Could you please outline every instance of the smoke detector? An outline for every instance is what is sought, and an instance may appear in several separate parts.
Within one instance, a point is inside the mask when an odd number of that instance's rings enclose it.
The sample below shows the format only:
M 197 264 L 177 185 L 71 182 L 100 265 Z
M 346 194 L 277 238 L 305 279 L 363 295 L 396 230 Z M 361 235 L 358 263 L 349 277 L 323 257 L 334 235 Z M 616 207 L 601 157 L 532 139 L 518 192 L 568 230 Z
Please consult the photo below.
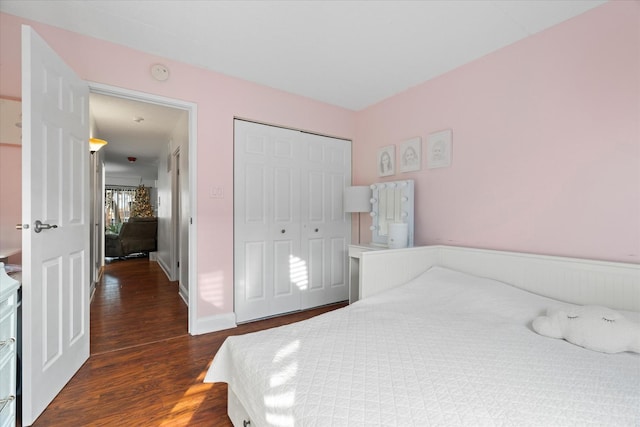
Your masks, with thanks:
M 169 76 L 169 71 L 168 67 L 162 64 L 155 64 L 151 66 L 151 70 L 150 70 L 152 77 L 158 81 L 164 81 L 168 80 Z

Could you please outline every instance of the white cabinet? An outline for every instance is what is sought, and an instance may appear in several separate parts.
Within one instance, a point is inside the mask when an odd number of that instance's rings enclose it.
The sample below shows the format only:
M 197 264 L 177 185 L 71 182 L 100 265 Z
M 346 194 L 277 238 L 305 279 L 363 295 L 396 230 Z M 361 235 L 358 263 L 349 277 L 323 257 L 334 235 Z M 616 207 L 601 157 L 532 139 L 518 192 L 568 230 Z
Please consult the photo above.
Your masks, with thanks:
M 9 277 L 4 270 L 4 264 L 0 262 L 0 379 L 0 427 L 16 426 L 16 376 L 17 362 L 17 322 L 18 290 L 20 286 L 19 282 Z

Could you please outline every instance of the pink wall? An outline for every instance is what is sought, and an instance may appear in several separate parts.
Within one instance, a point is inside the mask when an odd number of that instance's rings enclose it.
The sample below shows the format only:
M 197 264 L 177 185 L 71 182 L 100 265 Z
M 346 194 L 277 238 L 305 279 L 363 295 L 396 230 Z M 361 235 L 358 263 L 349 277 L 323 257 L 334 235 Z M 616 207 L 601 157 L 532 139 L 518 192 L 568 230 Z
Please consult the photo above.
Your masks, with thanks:
M 195 214 L 198 230 L 197 242 L 198 318 L 233 312 L 233 205 L 232 201 L 233 187 L 233 117 L 237 116 L 351 139 L 354 133 L 353 112 L 219 74 L 145 53 L 5 14 L 0 14 L 0 65 L 2 72 L 0 83 L 0 96 L 20 98 L 20 24 L 26 23 L 32 26 L 82 78 L 86 80 L 196 103 L 198 107 L 197 156 L 197 210 Z M 162 62 L 170 68 L 172 78 L 165 82 L 157 82 L 150 77 L 149 67 L 156 62 Z M 223 188 L 225 199 L 209 198 L 213 186 Z
M 449 244 L 640 263 L 640 2 L 611 2 L 546 31 L 500 50 L 358 113 L 356 142 L 354 146 L 354 183 L 380 182 L 375 169 L 377 148 L 421 135 L 423 147 L 423 170 L 416 173 L 397 174 L 389 179 L 416 179 L 416 245 Z M 451 168 L 429 169 L 424 168 L 427 134 L 444 129 L 453 129 L 453 158 Z M 368 220 L 363 222 L 362 235 L 370 236 Z

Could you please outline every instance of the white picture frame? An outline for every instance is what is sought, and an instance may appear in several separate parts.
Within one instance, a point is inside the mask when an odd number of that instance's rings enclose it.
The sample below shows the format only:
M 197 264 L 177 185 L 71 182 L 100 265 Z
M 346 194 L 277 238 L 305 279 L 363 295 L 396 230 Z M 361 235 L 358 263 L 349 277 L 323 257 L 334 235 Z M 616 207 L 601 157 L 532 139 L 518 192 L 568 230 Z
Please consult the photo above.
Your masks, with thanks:
M 452 156 L 452 130 L 450 129 L 445 130 L 429 134 L 427 141 L 427 165 L 428 169 L 447 167 L 451 166 Z
M 387 176 L 391 176 L 395 174 L 395 145 L 391 145 L 380 148 L 378 152 L 377 161 L 378 175 L 382 177 Z
M 409 172 L 421 170 L 421 137 L 416 137 L 405 141 L 400 145 L 399 170 L 404 173 Z

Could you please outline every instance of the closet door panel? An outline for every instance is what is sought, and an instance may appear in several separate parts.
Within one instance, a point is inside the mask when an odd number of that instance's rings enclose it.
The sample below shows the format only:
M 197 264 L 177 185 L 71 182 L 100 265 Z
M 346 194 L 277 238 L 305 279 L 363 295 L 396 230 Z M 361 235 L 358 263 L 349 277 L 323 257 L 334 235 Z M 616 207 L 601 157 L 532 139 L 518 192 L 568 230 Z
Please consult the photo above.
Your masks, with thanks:
M 292 265 L 300 254 L 300 218 L 299 195 L 300 190 L 299 175 L 299 158 L 301 150 L 296 141 L 298 132 L 279 128 L 270 128 L 273 143 L 272 174 L 272 186 L 264 190 L 267 195 L 271 197 L 270 202 L 273 214 L 266 226 L 264 232 L 272 243 L 272 248 L 269 261 L 273 267 L 269 280 L 272 285 L 272 293 L 269 297 L 269 316 L 299 310 L 300 298 L 300 286 L 292 275 Z
M 322 224 L 325 220 L 325 207 L 326 199 L 324 196 L 324 173 L 317 171 L 313 171 L 311 172 L 307 172 L 307 179 L 305 180 L 307 184 L 307 210 L 306 208 L 307 216 L 307 222 L 310 224 Z
M 247 167 L 240 173 L 236 174 L 236 184 L 243 189 L 242 203 L 236 204 L 242 208 L 236 208 L 235 215 L 236 236 L 242 239 L 235 244 L 235 264 L 234 273 L 236 278 L 235 291 L 236 320 L 240 322 L 253 318 L 267 317 L 269 304 L 268 296 L 271 292 L 269 279 L 272 269 L 269 264 L 270 252 L 269 240 L 264 239 L 264 229 L 270 221 L 269 201 L 265 195 L 265 190 L 270 184 L 270 175 L 268 170 L 265 166 L 263 153 L 254 153 L 246 163 Z
M 294 218 L 293 205 L 295 202 L 293 194 L 294 180 L 292 174 L 292 170 L 289 168 L 278 167 L 274 169 L 273 205 L 274 207 L 274 221 L 284 223 L 292 223 Z M 269 194 L 266 188 L 265 190 L 264 189 L 265 194 Z
M 348 298 L 348 288 L 346 262 L 347 256 L 347 237 L 350 232 L 349 219 L 343 210 L 343 189 L 350 184 L 350 143 L 344 140 L 307 134 L 308 151 L 307 160 L 301 176 L 302 187 L 310 190 L 300 198 L 308 197 L 311 199 L 302 204 L 303 231 L 302 229 L 303 241 L 309 241 L 308 245 L 303 245 L 303 256 L 307 258 L 309 263 L 310 279 L 309 290 L 302 294 L 302 309 L 345 300 Z
M 346 238 L 332 238 L 331 241 L 330 257 L 329 261 L 331 265 L 329 269 L 331 275 L 330 278 L 330 287 L 338 289 L 338 294 L 341 295 L 341 289 L 345 283 L 344 273 L 347 271 L 347 257 L 343 256 L 344 247 L 348 244 Z
M 274 293 L 275 297 L 288 296 L 294 292 L 293 286 L 294 286 L 291 275 L 291 255 L 293 251 L 293 242 L 290 240 L 286 241 L 278 241 L 274 242 L 274 262 L 275 266 L 274 273 Z
M 243 263 L 245 282 L 243 287 L 245 299 L 252 302 L 261 301 L 265 299 L 266 294 L 264 286 L 265 282 L 265 246 L 263 242 L 251 242 L 244 245 L 244 254 L 245 262 Z
M 290 277 L 290 256 L 298 256 L 300 249 L 300 215 L 297 201 L 299 190 L 299 162 L 295 161 L 301 150 L 295 143 L 297 132 L 235 120 L 234 167 L 234 307 L 237 323 L 297 310 L 301 304 L 299 292 Z
M 324 239 L 320 238 L 315 238 L 313 239 L 309 239 L 307 243 L 308 248 L 307 251 L 307 256 L 309 263 L 309 282 L 308 291 L 310 292 L 324 289 L 325 277 L 325 256 Z
M 265 194 L 265 190 L 267 178 L 264 166 L 258 163 L 252 164 L 248 162 L 244 177 L 244 221 L 246 225 L 252 224 L 256 225 L 263 226 L 267 223 L 267 216 Z

